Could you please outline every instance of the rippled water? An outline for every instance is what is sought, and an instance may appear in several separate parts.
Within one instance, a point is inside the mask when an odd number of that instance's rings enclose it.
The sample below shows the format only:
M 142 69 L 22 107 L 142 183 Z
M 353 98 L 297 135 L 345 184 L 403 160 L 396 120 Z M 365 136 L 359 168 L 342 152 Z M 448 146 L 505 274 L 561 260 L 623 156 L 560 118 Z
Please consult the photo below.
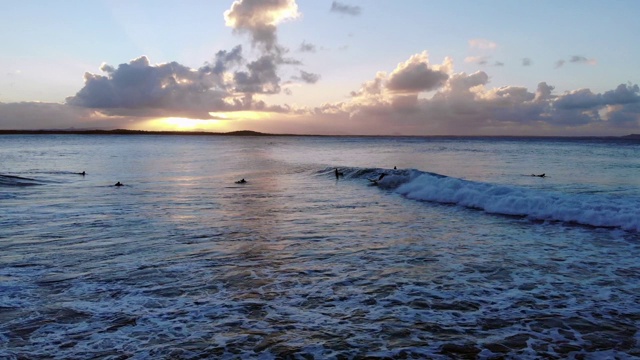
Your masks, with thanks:
M 584 201 L 640 204 L 640 143 L 611 140 L 509 139 L 114 136 L 11 136 L 0 136 L 0 358 L 185 358 L 306 358 L 327 359 L 358 358 L 632 358 L 640 356 L 640 236 L 622 226 L 591 226 L 552 218 L 548 220 L 492 213 L 463 203 L 410 200 L 394 186 L 370 186 L 369 177 L 414 169 L 499 188 L 510 185 L 522 192 Z M 346 175 L 337 181 L 332 170 L 338 166 Z M 546 178 L 529 176 L 545 172 Z M 243 177 L 247 184 L 234 184 Z

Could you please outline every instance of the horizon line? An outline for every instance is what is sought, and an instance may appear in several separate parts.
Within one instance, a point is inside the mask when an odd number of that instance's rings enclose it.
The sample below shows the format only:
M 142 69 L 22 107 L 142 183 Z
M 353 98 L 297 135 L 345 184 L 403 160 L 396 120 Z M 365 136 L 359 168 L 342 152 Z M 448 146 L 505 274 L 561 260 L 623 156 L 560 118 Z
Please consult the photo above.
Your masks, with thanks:
M 348 134 L 304 134 L 282 133 L 267 133 L 250 130 L 242 130 L 226 132 L 192 131 L 168 130 L 141 130 L 119 129 L 106 130 L 102 129 L 39 129 L 35 130 L 23 129 L 0 129 L 0 135 L 58 134 L 63 135 L 67 134 L 72 135 L 177 135 L 200 136 L 273 136 L 326 137 L 411 137 L 415 138 L 436 137 L 455 137 L 478 138 L 617 138 L 640 139 L 640 134 L 631 134 L 618 136 L 612 135 L 605 136 L 591 135 L 514 135 L 402 135 L 398 134 L 378 135 Z

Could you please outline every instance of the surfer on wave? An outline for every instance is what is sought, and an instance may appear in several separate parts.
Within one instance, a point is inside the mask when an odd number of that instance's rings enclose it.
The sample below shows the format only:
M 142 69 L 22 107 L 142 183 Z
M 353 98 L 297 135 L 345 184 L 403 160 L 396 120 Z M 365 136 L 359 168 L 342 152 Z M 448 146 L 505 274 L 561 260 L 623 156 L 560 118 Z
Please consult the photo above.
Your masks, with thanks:
M 367 179 L 372 182 L 373 185 L 378 185 L 378 182 L 382 180 L 386 175 L 386 173 L 382 173 L 377 179 Z

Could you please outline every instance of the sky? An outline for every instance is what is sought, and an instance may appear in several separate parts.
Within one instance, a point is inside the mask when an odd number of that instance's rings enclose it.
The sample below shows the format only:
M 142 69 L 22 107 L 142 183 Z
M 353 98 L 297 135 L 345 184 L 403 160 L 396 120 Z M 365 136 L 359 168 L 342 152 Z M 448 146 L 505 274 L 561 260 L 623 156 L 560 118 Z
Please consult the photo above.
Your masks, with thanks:
M 249 130 L 271 133 L 340 135 L 508 135 L 615 136 L 640 132 L 640 47 L 636 46 L 640 29 L 638 1 L 551 0 L 529 1 L 495 0 L 476 1 L 374 0 L 187 0 L 183 1 L 77 0 L 0 0 L 0 129 L 114 129 L 203 131 L 222 132 Z

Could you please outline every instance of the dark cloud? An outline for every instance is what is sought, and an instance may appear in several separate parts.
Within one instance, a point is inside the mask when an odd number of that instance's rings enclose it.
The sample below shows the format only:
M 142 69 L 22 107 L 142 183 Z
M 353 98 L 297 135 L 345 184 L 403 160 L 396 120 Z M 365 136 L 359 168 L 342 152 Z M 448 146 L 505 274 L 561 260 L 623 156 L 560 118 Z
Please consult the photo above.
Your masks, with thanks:
M 545 82 L 542 82 L 538 84 L 534 100 L 537 102 L 540 102 L 552 99 L 553 98 L 551 94 L 554 89 L 554 87 L 549 85 Z
M 595 65 L 597 61 L 593 59 L 589 59 L 583 56 L 575 55 L 569 58 L 568 62 L 573 64 L 584 64 Z M 555 68 L 559 68 L 565 65 L 567 62 L 566 60 L 557 60 L 555 64 Z
M 390 91 L 397 92 L 411 92 L 415 93 L 425 91 L 429 91 L 440 87 L 447 80 L 448 75 L 441 71 L 430 68 L 426 52 L 412 57 L 404 63 L 400 64 L 390 75 L 386 86 Z
M 294 79 L 299 80 L 300 80 L 306 83 L 313 84 L 317 82 L 320 78 L 320 75 L 312 73 L 311 73 L 301 70 L 300 72 L 300 76 L 295 76 Z
M 315 53 L 316 51 L 316 46 L 312 44 L 308 43 L 307 44 L 304 40 L 300 45 L 299 50 L 301 52 L 308 52 Z
M 621 104 L 635 104 L 640 103 L 640 88 L 636 83 L 635 85 L 629 84 L 620 84 L 615 90 L 611 90 L 603 93 L 602 97 L 603 103 L 608 104 L 614 105 Z
M 532 64 L 532 60 L 529 58 L 523 58 L 522 61 L 522 66 L 531 66 Z
M 109 65 L 104 65 L 100 68 L 106 75 L 86 73 L 84 86 L 77 94 L 66 99 L 66 103 L 70 105 L 89 108 L 116 109 L 161 109 L 173 111 L 200 117 L 208 117 L 207 112 L 227 107 L 223 99 L 229 95 L 220 74 L 216 73 L 216 67 L 206 66 L 197 70 L 186 67 L 175 62 L 155 65 L 151 65 L 146 57 L 142 56 L 125 64 L 121 64 L 116 68 Z
M 247 65 L 248 71 L 238 71 L 234 73 L 235 87 L 235 91 L 245 93 L 251 93 L 274 94 L 280 92 L 280 78 L 277 74 L 277 69 L 278 59 L 270 55 L 264 55 L 257 60 L 252 62 Z
M 217 52 L 215 56 L 215 60 L 213 64 L 207 64 L 205 69 L 216 74 L 221 74 L 229 70 L 230 65 L 240 65 L 244 60 L 242 54 L 242 48 L 239 44 L 230 51 L 222 50 Z
M 569 60 L 569 62 L 574 63 L 588 63 L 589 61 L 586 57 L 582 56 L 573 55 Z
M 220 51 L 216 54 L 215 61 L 198 69 L 193 69 L 174 62 L 152 65 L 147 58 L 143 56 L 116 67 L 106 64 L 100 67 L 104 75 L 85 73 L 85 86 L 77 94 L 66 99 L 68 105 L 86 108 L 99 109 L 109 115 L 124 115 L 134 117 L 169 117 L 210 118 L 209 112 L 243 110 L 260 110 L 269 109 L 280 111 L 276 108 L 271 108 L 262 102 L 254 100 L 253 94 L 274 94 L 280 91 L 280 78 L 277 73 L 277 66 L 286 61 L 275 55 L 265 55 L 230 74 L 231 68 L 239 68 L 244 61 L 241 47 L 237 46 L 230 51 Z
M 640 88 L 638 85 L 624 84 L 620 84 L 616 89 L 607 91 L 601 94 L 594 94 L 590 89 L 582 89 L 568 92 L 557 97 L 554 102 L 554 106 L 559 109 L 589 109 L 609 105 L 620 105 L 640 103 Z
M 601 103 L 599 96 L 595 94 L 589 89 L 581 89 L 566 93 L 558 97 L 554 102 L 554 106 L 558 109 L 586 109 L 594 107 Z
M 361 14 L 362 9 L 358 6 L 353 6 L 347 5 L 333 0 L 330 12 L 334 12 L 353 16 L 357 16 Z

